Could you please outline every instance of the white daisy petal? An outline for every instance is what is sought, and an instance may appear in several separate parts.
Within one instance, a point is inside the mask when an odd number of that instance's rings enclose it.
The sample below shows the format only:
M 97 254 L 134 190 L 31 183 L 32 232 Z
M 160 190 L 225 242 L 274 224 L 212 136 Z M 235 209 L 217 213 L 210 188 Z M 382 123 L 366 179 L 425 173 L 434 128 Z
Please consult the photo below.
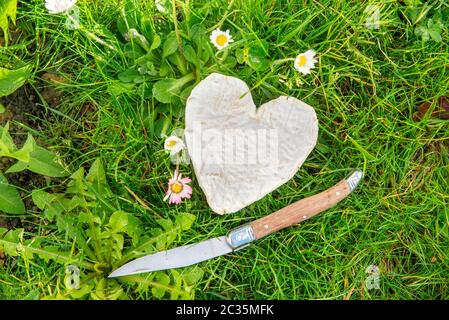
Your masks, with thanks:
M 315 63 L 318 61 L 314 58 L 316 54 L 314 50 L 309 50 L 305 52 L 300 54 L 295 58 L 294 63 L 294 68 L 299 72 L 305 75 L 310 74 L 312 69 L 315 67 Z
M 223 49 L 229 45 L 229 43 L 233 42 L 232 35 L 231 37 L 229 28 L 226 32 L 219 30 L 221 29 L 216 29 L 211 33 L 210 38 L 211 43 L 219 50 Z
M 316 54 L 314 50 L 307 50 L 304 54 L 311 57 L 314 57 Z
M 166 13 L 168 12 L 168 8 L 166 6 L 166 1 L 162 0 L 155 0 L 155 4 L 156 8 L 159 12 Z
M 45 6 L 47 10 L 48 10 L 50 14 L 57 14 L 65 12 L 72 8 L 75 4 L 76 4 L 77 0 L 45 0 Z
M 170 152 L 171 155 L 174 155 L 179 152 L 185 148 L 185 144 L 184 143 L 181 139 L 175 136 L 171 136 L 167 138 L 164 143 L 164 149 Z

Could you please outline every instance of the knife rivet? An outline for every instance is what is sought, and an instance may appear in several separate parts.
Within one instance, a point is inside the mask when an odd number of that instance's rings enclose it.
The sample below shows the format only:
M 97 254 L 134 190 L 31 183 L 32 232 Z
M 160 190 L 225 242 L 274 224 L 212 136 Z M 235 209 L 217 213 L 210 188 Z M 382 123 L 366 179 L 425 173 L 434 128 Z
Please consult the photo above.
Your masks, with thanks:
M 339 194 L 340 196 L 340 192 L 336 192 L 337 197 Z
M 268 229 L 268 225 L 266 225 L 268 224 L 264 225 L 265 229 Z
M 307 219 L 307 216 L 305 215 L 304 214 L 303 219 Z

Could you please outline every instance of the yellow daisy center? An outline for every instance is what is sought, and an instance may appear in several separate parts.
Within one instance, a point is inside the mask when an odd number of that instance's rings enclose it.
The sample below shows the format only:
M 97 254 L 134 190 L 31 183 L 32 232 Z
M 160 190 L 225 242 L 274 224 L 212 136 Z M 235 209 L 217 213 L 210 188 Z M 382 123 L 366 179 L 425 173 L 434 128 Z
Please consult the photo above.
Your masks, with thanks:
M 297 63 L 298 67 L 302 67 L 306 65 L 307 61 L 307 58 L 303 55 L 302 54 L 299 58 Z
M 174 146 L 178 143 L 177 142 L 176 140 L 171 140 L 167 142 L 167 146 L 170 147 Z
M 183 189 L 183 185 L 181 183 L 177 182 L 176 182 L 172 184 L 170 188 L 173 193 L 180 193 Z
M 228 40 L 227 36 L 226 36 L 222 34 L 221 34 L 216 37 L 216 41 L 218 45 L 223 46 L 228 42 Z

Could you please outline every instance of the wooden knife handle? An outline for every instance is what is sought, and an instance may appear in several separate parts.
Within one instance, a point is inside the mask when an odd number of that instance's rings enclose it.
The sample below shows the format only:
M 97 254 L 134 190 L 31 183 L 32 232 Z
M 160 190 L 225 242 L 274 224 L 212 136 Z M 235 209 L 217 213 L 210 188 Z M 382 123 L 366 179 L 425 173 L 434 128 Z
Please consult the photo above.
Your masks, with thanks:
M 362 177 L 362 172 L 358 170 L 351 174 L 348 178 L 341 181 L 337 184 L 329 189 L 313 196 L 300 200 L 292 204 L 269 215 L 254 221 L 250 223 L 254 234 L 255 239 L 259 239 L 267 235 L 282 229 L 301 222 L 310 218 L 330 208 L 342 200 L 354 190 Z

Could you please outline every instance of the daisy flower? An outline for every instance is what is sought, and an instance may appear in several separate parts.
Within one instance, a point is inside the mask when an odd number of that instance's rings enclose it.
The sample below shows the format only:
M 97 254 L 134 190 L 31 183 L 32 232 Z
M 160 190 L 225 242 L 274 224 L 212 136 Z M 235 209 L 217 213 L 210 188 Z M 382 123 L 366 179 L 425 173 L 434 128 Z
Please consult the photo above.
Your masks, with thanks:
M 165 140 L 164 147 L 165 150 L 169 151 L 172 156 L 176 154 L 185 148 L 184 142 L 179 138 L 175 136 L 170 136 Z
M 191 183 L 191 179 L 187 177 L 182 178 L 182 173 L 178 175 L 178 171 L 176 170 L 173 177 L 169 180 L 168 185 L 168 189 L 165 196 L 163 200 L 165 201 L 169 198 L 169 204 L 177 204 L 181 203 L 183 198 L 190 199 L 192 192 L 192 187 L 186 184 Z
M 51 15 L 52 14 L 57 14 L 65 12 L 72 8 L 75 4 L 76 4 L 77 0 L 46 0 L 45 2 L 45 6 Z
M 299 54 L 294 61 L 294 66 L 296 70 L 304 74 L 304 75 L 309 74 L 310 74 L 311 70 L 315 67 L 315 63 L 318 61 L 314 58 L 316 54 L 313 50 L 309 50 L 304 53 Z
M 69 29 L 80 29 L 85 32 L 88 37 L 107 47 L 112 50 L 116 50 L 113 46 L 107 43 L 91 32 L 83 28 L 80 23 L 79 18 L 79 11 L 75 6 L 78 0 L 45 0 L 45 6 L 47 10 L 48 10 L 50 14 L 58 14 L 62 13 L 67 16 L 66 25 Z M 73 8 L 77 9 L 75 13 L 69 11 Z
M 156 8 L 159 12 L 164 13 L 168 11 L 166 7 L 166 0 L 155 0 L 155 4 Z
M 235 40 L 233 40 L 229 30 L 226 30 L 226 32 L 222 31 L 218 28 L 212 32 L 210 36 L 210 40 L 213 45 L 219 50 L 220 50 L 228 46 L 228 45 Z

